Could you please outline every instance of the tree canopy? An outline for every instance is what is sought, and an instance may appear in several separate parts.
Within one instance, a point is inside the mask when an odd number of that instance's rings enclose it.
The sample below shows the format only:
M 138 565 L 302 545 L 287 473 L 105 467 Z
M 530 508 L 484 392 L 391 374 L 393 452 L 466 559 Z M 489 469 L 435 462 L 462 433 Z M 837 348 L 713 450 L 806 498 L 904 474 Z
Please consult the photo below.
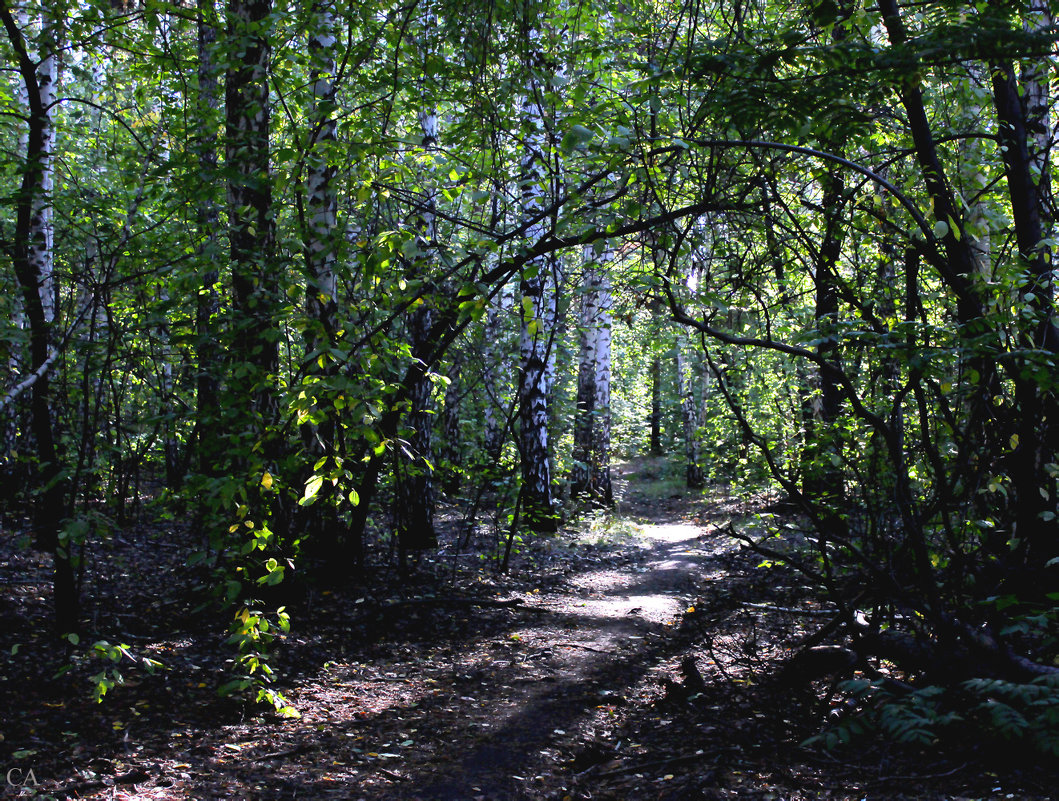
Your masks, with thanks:
M 388 558 L 403 566 L 438 545 L 438 499 L 456 504 L 470 533 L 487 507 L 505 514 L 508 553 L 520 532 L 546 536 L 586 507 L 612 505 L 611 458 L 664 448 L 686 463 L 687 482 L 781 491 L 789 513 L 732 533 L 767 560 L 799 570 L 838 614 L 833 628 L 865 668 L 865 693 L 915 695 L 925 683 L 987 696 L 986 682 L 1049 688 L 1049 716 L 1023 718 L 1046 751 L 1059 748 L 1053 713 L 1059 677 L 1059 422 L 1052 174 L 1056 27 L 1046 0 L 664 2 L 597 4 L 499 0 L 337 3 L 0 0 L 4 78 L 0 83 L 0 246 L 4 537 L 52 554 L 55 632 L 90 632 L 79 572 L 90 553 L 145 514 L 189 521 L 188 576 L 229 627 L 236 663 L 223 688 L 296 712 L 272 686 L 270 661 L 291 621 L 282 599 L 292 583 L 353 584 Z M 879 660 L 916 678 L 898 688 Z

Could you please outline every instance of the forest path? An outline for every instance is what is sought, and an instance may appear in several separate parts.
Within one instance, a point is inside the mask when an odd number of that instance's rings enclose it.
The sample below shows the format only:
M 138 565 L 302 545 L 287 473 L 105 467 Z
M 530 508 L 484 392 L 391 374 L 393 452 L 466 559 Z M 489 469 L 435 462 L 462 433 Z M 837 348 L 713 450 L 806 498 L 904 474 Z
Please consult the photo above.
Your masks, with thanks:
M 734 546 L 719 525 L 738 515 L 719 490 L 713 497 L 685 491 L 663 459 L 643 459 L 616 468 L 617 512 L 575 520 L 556 537 L 530 538 L 520 546 L 509 575 L 496 575 L 491 568 L 492 541 L 473 552 L 454 556 L 452 541 L 411 576 L 379 574 L 378 583 L 329 592 L 313 591 L 292 614 L 295 624 L 277 664 L 281 688 L 302 717 L 285 721 L 217 699 L 206 671 L 215 640 L 166 643 L 171 671 L 116 690 L 107 704 L 77 703 L 77 710 L 56 703 L 49 727 L 51 761 L 38 763 L 49 779 L 41 789 L 58 797 L 113 798 L 119 785 L 125 798 L 360 799 L 367 801 L 486 801 L 647 796 L 624 785 L 626 769 L 691 746 L 704 749 L 695 716 L 682 713 L 655 725 L 668 688 L 682 683 L 681 662 L 703 637 L 702 621 L 714 639 L 721 642 L 729 612 L 742 614 L 731 583 L 739 570 Z M 667 741 L 644 747 L 652 735 L 630 734 L 644 721 L 653 728 L 672 722 Z M 664 783 L 672 796 L 652 792 L 650 797 L 682 798 L 677 781 Z M 689 775 L 711 777 L 712 764 L 688 766 Z M 701 598 L 709 598 L 709 614 L 688 614 Z M 716 669 L 700 654 L 703 676 L 710 682 Z M 620 788 L 601 797 L 600 777 Z M 662 782 L 668 773 L 662 769 L 639 781 Z M 72 749 L 58 741 L 80 731 Z M 675 731 L 688 720 L 691 739 Z
M 215 696 L 216 677 L 222 675 L 217 630 L 154 644 L 169 669 L 133 679 L 96 705 L 81 688 L 31 680 L 9 681 L 8 712 L 16 713 L 30 688 L 42 693 L 22 716 L 11 714 L 0 742 L 40 780 L 39 794 L 57 798 L 136 799 L 346 799 L 371 801 L 691 801 L 695 799 L 944 799 L 993 797 L 998 775 L 988 762 L 970 771 L 960 756 L 940 760 L 914 752 L 896 763 L 890 743 L 864 751 L 861 762 L 814 758 L 793 745 L 815 731 L 829 708 L 810 688 L 792 688 L 772 680 L 789 649 L 832 618 L 789 568 L 761 569 L 759 557 L 737 547 L 724 531 L 729 520 L 747 529 L 752 509 L 732 499 L 726 487 L 689 493 L 662 459 L 642 459 L 617 467 L 617 512 L 578 519 L 556 536 L 523 542 L 507 576 L 491 570 L 498 541 L 482 528 L 477 551 L 454 555 L 451 529 L 444 547 L 410 576 L 387 572 L 381 559 L 370 581 L 330 591 L 310 590 L 293 612 L 294 627 L 277 658 L 279 686 L 302 715 L 290 721 Z M 1017 792 L 1007 797 L 1052 799 L 1050 778 L 1038 793 Z
M 494 689 L 488 702 L 495 715 L 475 736 L 452 745 L 460 751 L 439 776 L 403 796 L 425 801 L 551 797 L 543 785 L 565 784 L 561 775 L 589 766 L 570 760 L 570 750 L 588 751 L 591 763 L 593 740 L 620 706 L 630 703 L 636 694 L 656 695 L 661 678 L 674 675 L 682 644 L 673 635 L 682 615 L 690 610 L 702 582 L 726 569 L 716 559 L 733 548 L 729 539 L 705 524 L 706 511 L 697 493 L 690 495 L 651 471 L 660 463 L 643 460 L 621 466 L 617 472 L 619 513 L 599 526 L 589 526 L 576 539 L 580 555 L 576 566 L 557 587 L 530 593 L 525 600 L 537 614 L 508 633 L 507 658 L 492 661 L 488 668 Z

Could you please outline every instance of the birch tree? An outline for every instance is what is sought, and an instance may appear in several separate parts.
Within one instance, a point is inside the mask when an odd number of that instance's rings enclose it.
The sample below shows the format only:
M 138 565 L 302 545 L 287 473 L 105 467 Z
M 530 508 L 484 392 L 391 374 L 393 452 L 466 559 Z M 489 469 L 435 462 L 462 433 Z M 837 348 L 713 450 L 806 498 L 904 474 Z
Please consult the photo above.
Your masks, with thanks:
M 611 316 L 612 304 L 609 270 L 613 255 L 609 247 L 597 256 L 591 246 L 585 249 L 585 268 L 581 295 L 580 344 L 572 477 L 572 492 L 588 494 L 595 502 L 607 506 L 614 502 L 609 468 L 611 416 L 610 412 L 611 376 Z
M 67 488 L 52 411 L 52 383 L 48 373 L 57 356 L 52 332 L 55 320 L 55 289 L 51 248 L 52 157 L 55 142 L 54 109 L 56 75 L 57 23 L 46 8 L 42 14 L 43 52 L 36 64 L 27 49 L 26 38 L 5 0 L 0 0 L 0 18 L 17 59 L 17 66 L 26 94 L 28 131 L 23 140 L 24 154 L 21 164 L 21 184 L 17 193 L 14 237 L 8 246 L 21 293 L 21 303 L 30 330 L 29 369 L 33 379 L 30 389 L 30 426 L 38 462 L 37 484 L 40 489 L 33 520 L 37 546 L 53 554 L 54 623 L 60 632 L 73 630 L 77 624 L 78 601 L 68 546 L 62 535 L 62 524 L 67 506 Z
M 265 474 L 276 468 L 282 449 L 277 430 L 279 411 L 275 385 L 279 362 L 276 310 L 281 277 L 277 260 L 270 155 L 270 123 L 269 76 L 271 57 L 270 35 L 273 22 L 271 0 L 232 0 L 227 7 L 227 42 L 232 51 L 226 66 L 226 163 L 228 175 L 228 233 L 234 306 L 231 321 L 227 393 L 223 407 L 230 418 L 234 478 L 241 475 L 256 496 L 256 513 L 262 524 L 281 531 L 285 525 Z
M 556 256 L 539 256 L 525 263 L 521 273 L 522 317 L 519 388 L 520 453 L 522 466 L 522 499 L 525 521 L 536 531 L 554 531 L 557 526 L 557 513 L 553 497 L 549 439 L 550 408 L 554 358 L 553 347 L 558 305 L 557 297 L 560 262 Z M 521 105 L 522 149 L 520 164 L 521 207 L 527 242 L 533 243 L 544 239 L 548 229 L 544 209 L 553 187 L 552 151 L 547 120 L 545 93 L 551 68 L 544 53 L 539 19 L 534 16 L 535 5 L 527 0 L 522 9 L 526 54 L 525 92 Z
M 306 404 L 317 407 L 316 421 L 301 424 L 302 441 L 310 458 L 301 468 L 302 478 L 308 487 L 321 475 L 336 475 L 341 468 L 341 456 L 336 452 L 337 410 L 329 384 L 340 368 L 335 355 L 338 301 L 337 253 L 339 245 L 337 211 L 336 166 L 339 156 L 337 145 L 337 100 L 339 21 L 329 0 L 315 0 L 309 12 L 308 47 L 312 103 L 307 122 L 305 201 L 303 240 L 305 267 L 306 316 L 304 369 L 307 373 Z M 302 521 L 311 546 L 321 557 L 334 559 L 337 555 L 338 528 L 332 523 L 336 511 L 327 501 L 334 489 L 332 482 L 324 481 L 314 499 L 314 505 L 303 512 Z

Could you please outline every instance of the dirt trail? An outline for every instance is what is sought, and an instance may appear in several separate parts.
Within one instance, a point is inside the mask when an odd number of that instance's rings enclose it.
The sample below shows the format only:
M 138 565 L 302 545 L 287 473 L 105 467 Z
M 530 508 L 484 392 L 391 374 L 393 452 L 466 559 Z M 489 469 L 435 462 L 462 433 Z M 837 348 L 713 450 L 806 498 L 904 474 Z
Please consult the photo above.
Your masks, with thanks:
M 362 799 L 366 801 L 612 801 L 771 798 L 802 801 L 815 798 L 940 799 L 987 797 L 1008 782 L 988 760 L 924 753 L 896 753 L 883 739 L 837 759 L 801 751 L 791 745 L 814 731 L 828 713 L 826 689 L 780 687 L 771 677 L 787 649 L 831 618 L 789 568 L 760 569 L 759 559 L 739 550 L 721 529 L 747 512 L 721 488 L 708 495 L 686 493 L 661 460 L 643 459 L 620 468 L 617 515 L 578 520 L 558 536 L 526 542 L 511 575 L 493 576 L 488 550 L 465 555 L 453 582 L 452 543 L 412 576 L 389 576 L 380 567 L 370 585 L 310 593 L 298 609 L 278 667 L 283 689 L 302 717 L 287 721 L 216 698 L 218 636 L 202 633 L 156 644 L 168 670 L 117 687 L 100 706 L 56 681 L 42 689 L 34 714 L 2 732 L 35 769 L 40 795 L 64 798 L 185 799 Z M 1049 791 L 1025 792 L 1030 776 L 1013 771 L 1010 797 L 1047 798 Z
M 459 759 L 448 777 L 420 787 L 413 797 L 425 800 L 534 797 L 531 777 L 554 768 L 555 745 L 615 701 L 625 704 L 629 690 L 672 655 L 671 628 L 688 607 L 716 552 L 731 547 L 721 536 L 707 537 L 701 525 L 674 522 L 640 524 L 624 542 L 625 564 L 615 566 L 606 559 L 600 567 L 571 575 L 560 590 L 532 595 L 533 608 L 547 612 L 528 621 L 508 635 L 521 645 L 519 655 L 506 664 L 493 664 L 499 684 L 490 701 L 499 714 L 491 732 Z

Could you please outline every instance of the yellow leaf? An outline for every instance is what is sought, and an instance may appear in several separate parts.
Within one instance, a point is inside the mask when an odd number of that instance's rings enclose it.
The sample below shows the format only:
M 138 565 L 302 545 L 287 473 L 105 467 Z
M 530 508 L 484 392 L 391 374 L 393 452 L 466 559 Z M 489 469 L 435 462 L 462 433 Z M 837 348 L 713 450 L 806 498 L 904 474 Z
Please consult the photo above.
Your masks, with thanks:
M 265 472 L 261 480 L 261 485 L 266 491 L 271 489 L 273 484 L 273 478 L 269 472 Z
M 1017 448 L 1019 444 L 1019 436 L 1020 435 L 1016 434 L 1011 436 L 1009 441 L 1010 447 L 1013 450 Z

